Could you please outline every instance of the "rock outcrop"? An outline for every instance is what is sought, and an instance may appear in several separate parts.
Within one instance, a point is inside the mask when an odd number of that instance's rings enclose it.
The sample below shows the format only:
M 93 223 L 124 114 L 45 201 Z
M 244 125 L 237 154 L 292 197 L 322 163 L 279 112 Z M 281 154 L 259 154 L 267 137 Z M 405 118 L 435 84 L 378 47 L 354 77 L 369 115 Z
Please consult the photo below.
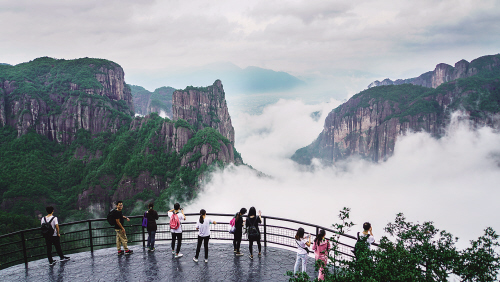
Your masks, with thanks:
M 183 119 L 189 122 L 196 129 L 200 129 L 206 127 L 211 127 L 215 129 L 228 139 L 234 145 L 234 130 L 228 110 L 222 83 L 220 80 L 216 80 L 212 86 L 202 88 L 192 87 L 188 87 L 184 90 L 178 90 L 173 93 L 173 120 Z
M 500 55 L 490 55 L 481 57 L 469 62 L 465 60 L 461 60 L 456 63 L 454 67 L 450 65 L 442 63 L 438 64 L 433 71 L 427 72 L 415 78 L 405 79 L 398 79 L 393 81 L 388 78 L 381 81 L 375 81 L 369 84 L 368 88 L 379 86 L 393 85 L 410 84 L 431 88 L 436 88 L 442 84 L 448 82 L 462 78 L 470 77 L 476 75 L 481 71 L 490 71 L 496 68 L 500 68 Z
M 221 81 L 216 81 L 213 86 L 182 91 L 176 91 L 173 96 L 174 120 L 162 119 L 147 143 L 153 148 L 159 148 L 168 152 L 177 154 L 180 158 L 179 165 L 192 171 L 199 171 L 215 163 L 223 164 L 236 163 L 242 163 L 241 159 L 235 158 L 234 149 L 234 131 L 225 101 L 223 87 Z M 116 189 L 111 197 L 96 197 L 96 191 L 110 190 L 114 183 L 107 178 L 101 179 L 100 184 L 89 188 L 79 195 L 78 202 L 78 208 L 102 206 L 108 206 L 116 200 L 131 199 L 136 195 L 145 191 L 150 191 L 156 197 L 169 188 L 173 180 L 172 178 L 154 175 L 149 171 L 141 171 L 137 177 L 132 177 L 124 174 L 116 185 Z M 137 117 L 131 121 L 129 130 L 137 132 L 150 126 L 152 121 L 159 117 L 153 113 L 142 118 Z M 87 160 L 101 156 L 99 151 L 91 154 L 79 148 L 75 153 L 75 158 L 81 159 L 83 155 L 87 155 Z M 156 154 L 147 145 L 142 154 Z
M 436 137 L 442 136 L 447 125 L 450 121 L 451 113 L 458 110 L 463 112 L 471 121 L 474 126 L 488 126 L 498 129 L 500 126 L 500 55 L 483 57 L 475 60 L 470 65 L 465 61 L 460 61 L 453 67 L 443 64 L 438 65 L 429 80 L 423 79 L 425 87 L 409 84 L 379 86 L 358 93 L 345 103 L 330 112 L 325 121 L 324 128 L 319 136 L 312 144 L 296 151 L 291 159 L 303 164 L 310 164 L 313 157 L 328 163 L 332 163 L 353 156 L 357 156 L 377 162 L 385 160 L 393 154 L 398 137 L 410 131 L 416 132 L 425 131 Z M 474 76 L 481 71 L 481 76 Z M 436 89 L 425 88 L 431 87 Z
M 34 130 L 52 140 L 69 145 L 74 140 L 76 132 L 80 129 L 88 130 L 93 134 L 105 131 L 115 132 L 121 126 L 126 123 L 127 117 L 133 115 L 133 106 L 130 88 L 125 84 L 123 69 L 115 63 L 103 60 L 94 60 L 103 64 L 99 67 L 93 64 L 93 59 L 81 59 L 72 61 L 58 60 L 47 58 L 41 58 L 19 66 L 4 67 L 0 69 L 0 126 L 10 125 L 18 130 L 18 136 L 25 134 L 30 130 Z M 15 69 L 24 68 L 42 69 L 32 81 L 22 80 L 22 75 L 17 79 L 12 73 L 21 73 Z M 85 75 L 78 73 L 80 81 L 65 73 L 68 62 L 73 63 L 71 71 L 75 72 L 80 69 Z M 6 80 L 1 77 L 13 77 L 15 80 Z M 58 77 L 67 77 L 61 82 Z

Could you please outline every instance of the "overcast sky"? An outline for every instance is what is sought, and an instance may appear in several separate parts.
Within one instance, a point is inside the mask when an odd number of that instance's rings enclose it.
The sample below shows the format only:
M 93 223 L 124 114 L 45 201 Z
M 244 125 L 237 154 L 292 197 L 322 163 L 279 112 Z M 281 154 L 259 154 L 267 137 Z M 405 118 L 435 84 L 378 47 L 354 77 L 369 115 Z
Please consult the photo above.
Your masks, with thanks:
M 84 1 L 46 1 L 0 0 L 0 62 L 16 64 L 42 56 L 68 59 L 84 57 L 104 58 L 117 62 L 125 69 L 127 83 L 145 85 L 144 75 L 199 67 L 213 62 L 231 62 L 241 67 L 254 66 L 287 72 L 300 77 L 320 77 L 325 80 L 333 79 L 348 70 L 364 71 L 381 78 L 413 77 L 432 69 L 440 62 L 452 64 L 461 59 L 471 60 L 482 55 L 499 53 L 500 39 L 500 1 L 487 1 L 428 0 L 416 1 L 327 1 L 323 0 L 291 1 L 262 0 L 248 1 L 221 0 L 215 1 L 137 1 L 133 0 L 107 1 L 88 0 Z M 151 89 L 163 85 L 148 85 Z M 363 90 L 357 87 L 350 92 Z

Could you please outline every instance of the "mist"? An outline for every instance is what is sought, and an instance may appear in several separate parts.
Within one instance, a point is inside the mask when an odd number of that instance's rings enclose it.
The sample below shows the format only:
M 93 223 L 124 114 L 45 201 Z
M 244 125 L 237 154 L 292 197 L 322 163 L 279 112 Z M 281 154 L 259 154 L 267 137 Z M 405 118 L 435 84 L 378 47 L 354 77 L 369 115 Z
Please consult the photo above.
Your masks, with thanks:
M 242 207 L 254 206 L 265 215 L 294 219 L 329 227 L 338 220 L 338 211 L 344 207 L 351 207 L 351 220 L 357 224 L 349 233 L 354 235 L 365 221 L 371 222 L 377 239 L 384 235 L 383 229 L 400 212 L 404 213 L 408 221 L 415 222 L 433 221 L 438 229 L 447 231 L 460 238 L 456 246 L 463 248 L 469 245 L 469 241 L 482 235 L 485 228 L 489 226 L 500 232 L 500 214 L 497 210 L 500 191 L 497 187 L 500 179 L 500 135 L 487 127 L 474 130 L 455 113 L 445 136 L 437 140 L 426 133 L 409 133 L 399 137 L 393 156 L 384 162 L 376 164 L 357 158 L 352 158 L 332 166 L 324 166 L 316 159 L 309 168 L 297 164 L 289 159 L 296 150 L 311 143 L 322 130 L 326 115 L 341 103 L 334 101 L 309 106 L 300 100 L 280 100 L 275 104 L 268 106 L 258 115 L 243 113 L 232 116 L 236 137 L 235 147 L 241 154 L 245 163 L 251 165 L 255 170 L 248 167 L 231 165 L 210 175 L 209 180 L 204 183 L 197 199 L 185 208 L 185 212 L 196 212 L 203 208 L 212 213 L 235 213 Z M 313 119 L 312 112 L 319 112 L 320 118 Z M 269 176 L 259 176 L 257 170 Z

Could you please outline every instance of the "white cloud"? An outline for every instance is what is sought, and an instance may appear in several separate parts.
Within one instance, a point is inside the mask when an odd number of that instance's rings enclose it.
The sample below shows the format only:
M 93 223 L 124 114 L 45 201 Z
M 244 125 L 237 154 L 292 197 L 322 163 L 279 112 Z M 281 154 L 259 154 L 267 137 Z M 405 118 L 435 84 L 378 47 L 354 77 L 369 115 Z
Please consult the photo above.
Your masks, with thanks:
M 487 226 L 492 226 L 496 231 L 500 231 L 500 216 L 497 209 L 500 192 L 497 188 L 500 177 L 500 135 L 488 127 L 472 131 L 464 123 L 453 123 L 446 136 L 436 140 L 425 133 L 412 133 L 400 138 L 396 146 L 394 156 L 384 163 L 376 164 L 353 158 L 335 167 L 323 167 L 317 162 L 313 170 L 306 170 L 288 159 L 296 149 L 309 144 L 321 131 L 325 116 L 336 104 L 305 105 L 301 102 L 280 100 L 277 104 L 267 107 L 260 116 L 241 114 L 233 118 L 236 134 L 236 146 L 247 164 L 273 177 L 258 177 L 254 170 L 244 167 L 233 167 L 214 173 L 196 202 L 186 209 L 195 212 L 202 207 L 211 212 L 233 213 L 243 207 L 254 206 L 268 215 L 295 219 L 327 226 L 337 221 L 338 211 L 345 206 L 352 208 L 351 219 L 359 224 L 369 221 L 373 224 L 376 236 L 380 237 L 386 224 L 395 218 L 396 213 L 403 212 L 410 221 L 434 221 L 437 227 L 446 230 L 459 237 L 459 248 L 468 245 L 468 240 L 477 238 Z M 322 118 L 316 122 L 308 116 L 315 111 L 322 111 Z

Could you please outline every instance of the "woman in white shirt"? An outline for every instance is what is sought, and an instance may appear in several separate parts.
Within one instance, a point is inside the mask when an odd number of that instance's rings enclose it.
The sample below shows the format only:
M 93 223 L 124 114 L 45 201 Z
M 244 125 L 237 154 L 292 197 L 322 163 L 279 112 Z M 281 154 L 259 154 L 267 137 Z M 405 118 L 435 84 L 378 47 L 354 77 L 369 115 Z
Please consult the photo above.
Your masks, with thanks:
M 217 224 L 216 222 L 209 218 L 206 218 L 206 212 L 203 208 L 200 211 L 200 216 L 199 220 L 196 225 L 196 229 L 199 231 L 198 234 L 198 241 L 195 258 L 194 256 L 193 260 L 198 263 L 198 259 L 202 242 L 204 243 L 205 257 L 205 262 L 208 262 L 208 243 L 210 236 L 210 223 Z
M 304 234 L 305 232 L 303 228 L 299 228 L 295 236 L 295 238 L 297 246 L 297 255 L 296 262 L 294 268 L 294 275 L 298 272 L 300 264 L 302 264 L 302 272 L 306 272 L 306 267 L 308 250 L 307 247 L 309 247 L 311 243 L 311 238 L 309 235 L 307 236 L 309 239 L 304 238 Z

